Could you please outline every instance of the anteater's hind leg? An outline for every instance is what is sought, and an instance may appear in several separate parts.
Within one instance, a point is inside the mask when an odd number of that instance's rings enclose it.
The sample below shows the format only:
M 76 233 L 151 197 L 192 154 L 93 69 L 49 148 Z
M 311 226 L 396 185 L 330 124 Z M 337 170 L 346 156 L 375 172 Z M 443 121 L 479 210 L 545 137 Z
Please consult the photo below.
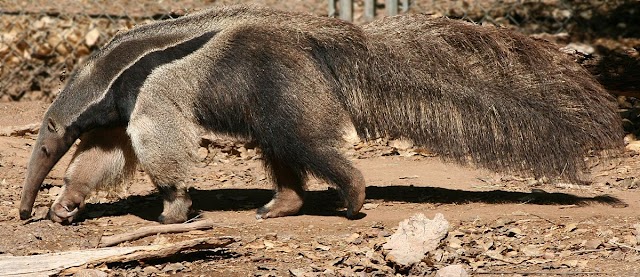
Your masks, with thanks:
M 365 185 L 363 176 L 356 168 L 333 147 L 327 146 L 322 146 L 318 148 L 310 148 L 311 144 L 298 144 L 294 147 L 288 148 L 285 158 L 281 158 L 276 160 L 275 156 L 284 157 L 265 150 L 266 167 L 271 170 L 273 180 L 276 186 L 275 194 L 272 200 L 257 211 L 257 218 L 271 218 L 297 214 L 302 206 L 303 202 L 304 184 L 307 172 L 338 187 L 347 205 L 347 217 L 351 218 L 358 214 L 364 202 L 365 196 Z
M 355 218 L 359 213 L 365 201 L 365 182 L 363 176 L 360 171 L 353 166 L 350 161 L 345 158 L 336 148 L 325 146 L 317 150 L 316 157 L 320 157 L 312 163 L 308 169 L 310 173 L 323 180 L 338 187 L 346 203 L 347 211 L 346 216 L 349 218 Z
M 72 222 L 78 211 L 83 208 L 88 194 L 98 188 L 109 190 L 117 189 L 109 186 L 117 186 L 122 184 L 135 173 L 136 163 L 136 158 L 131 147 L 131 143 L 124 128 L 109 128 L 107 129 L 95 129 L 83 135 L 80 143 L 65 174 L 63 189 L 51 207 L 49 217 L 54 221 L 68 223 Z
M 305 173 L 292 167 L 284 161 L 273 161 L 268 158 L 265 162 L 265 166 L 270 172 L 272 178 L 276 185 L 274 197 L 271 201 L 259 209 L 256 216 L 258 219 L 265 218 L 271 218 L 292 215 L 298 213 L 303 204 L 304 182 L 306 178 Z

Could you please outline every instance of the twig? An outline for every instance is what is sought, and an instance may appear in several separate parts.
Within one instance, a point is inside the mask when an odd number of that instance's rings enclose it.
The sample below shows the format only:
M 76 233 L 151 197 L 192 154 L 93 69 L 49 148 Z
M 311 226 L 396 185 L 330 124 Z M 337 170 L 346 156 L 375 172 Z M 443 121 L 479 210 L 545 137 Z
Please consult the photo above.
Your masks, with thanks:
M 96 248 L 100 247 L 100 243 L 102 239 L 104 236 L 105 231 L 103 229 L 100 233 L 98 240 L 98 242 L 96 244 L 94 248 Z
M 523 260 L 519 262 L 512 261 L 502 258 L 491 256 L 492 255 L 483 254 L 483 256 L 488 257 L 488 258 L 503 262 L 514 265 L 518 265 L 525 261 L 526 260 Z
M 608 274 L 605 272 L 563 272 L 551 271 L 547 272 L 543 271 L 486 271 L 482 272 L 472 272 L 475 274 L 480 274 L 503 275 L 512 275 L 516 274 L 523 275 L 584 275 L 591 275 L 589 274 L 597 275 Z
M 193 222 L 199 220 L 202 216 L 202 214 L 199 214 L 194 217 L 184 222 L 185 224 Z
M 624 248 L 630 249 L 635 251 L 640 252 L 640 249 L 638 248 L 633 247 L 623 244 L 613 241 L 609 241 L 609 243 L 611 243 L 619 247 Z
M 585 253 L 600 252 L 604 251 L 613 250 L 617 248 L 615 247 L 608 247 L 610 248 L 596 249 L 580 250 L 576 251 L 572 251 L 571 254 L 581 254 Z
M 534 216 L 538 218 L 546 221 L 554 225 L 562 225 L 560 224 L 559 224 L 549 219 L 543 217 L 539 215 L 530 213 L 530 215 Z
M 210 229 L 218 225 L 209 220 L 202 221 L 198 221 L 190 223 L 171 224 L 156 226 L 148 226 L 142 227 L 132 232 L 112 236 L 102 237 L 99 244 L 100 247 L 104 247 L 116 245 L 123 242 L 135 240 L 144 237 L 164 233 L 174 233 L 187 232 L 195 230 Z

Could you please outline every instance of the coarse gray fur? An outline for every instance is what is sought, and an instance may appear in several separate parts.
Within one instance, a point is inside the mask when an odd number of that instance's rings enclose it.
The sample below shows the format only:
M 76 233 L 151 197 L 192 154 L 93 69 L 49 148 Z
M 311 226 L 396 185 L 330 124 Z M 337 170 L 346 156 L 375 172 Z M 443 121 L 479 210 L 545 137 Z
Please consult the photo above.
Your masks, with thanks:
M 360 27 L 335 19 L 248 6 L 234 6 L 207 10 L 177 19 L 147 24 L 119 34 L 77 71 L 47 112 L 30 161 L 20 208 L 21 219 L 29 217 L 39 186 L 52 167 L 80 135 L 86 134 L 65 176 L 65 188 L 52 207 L 50 214 L 55 221 L 68 222 L 74 218 L 88 192 L 105 181 L 119 183 L 137 163 L 145 170 L 164 197 L 164 210 L 160 218 L 163 223 L 185 221 L 191 204 L 185 184 L 197 147 L 198 133 L 204 130 L 255 141 L 263 151 L 264 163 L 276 185 L 274 199 L 258 210 L 258 217 L 267 218 L 296 214 L 302 206 L 305 181 L 309 173 L 339 187 L 346 201 L 348 217 L 358 214 L 364 201 L 365 184 L 361 174 L 336 148 L 345 125 L 352 124 L 363 139 L 384 135 L 408 138 L 452 161 L 503 171 L 576 180 L 584 165 L 583 158 L 587 151 L 615 148 L 622 144 L 622 132 L 613 100 L 589 74 L 550 44 L 508 31 L 422 15 L 405 15 L 383 19 Z M 99 138 L 111 133 L 117 138 L 111 141 Z M 79 169 L 88 166 L 96 167 L 94 172 Z

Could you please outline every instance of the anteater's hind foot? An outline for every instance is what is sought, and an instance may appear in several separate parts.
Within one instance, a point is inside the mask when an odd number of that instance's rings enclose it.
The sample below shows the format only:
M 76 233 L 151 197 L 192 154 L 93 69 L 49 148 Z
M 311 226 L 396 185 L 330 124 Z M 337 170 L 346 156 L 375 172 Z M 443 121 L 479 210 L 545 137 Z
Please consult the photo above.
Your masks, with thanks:
M 350 219 L 357 219 L 361 218 L 360 210 L 362 209 L 365 199 L 366 194 L 365 191 L 366 188 L 364 179 L 360 171 L 354 168 L 352 168 L 350 180 L 347 185 L 340 186 L 343 198 L 345 199 L 347 209 L 346 213 L 346 217 Z
M 360 210 L 361 210 L 365 200 L 365 182 L 363 176 L 360 171 L 353 166 L 350 161 L 343 156 L 334 147 L 327 147 L 316 151 L 322 154 L 320 159 L 316 159 L 316 161 L 310 169 L 312 174 L 336 186 L 339 190 L 347 208 L 346 215 L 348 219 L 356 219 L 361 218 Z
M 257 210 L 256 219 L 262 219 L 280 217 L 298 214 L 303 204 L 304 188 L 304 173 L 299 170 L 296 170 L 289 165 L 279 161 L 271 161 L 267 163 L 267 167 L 271 172 L 273 181 L 275 182 L 276 187 L 275 194 L 271 201 Z
M 286 190 L 284 191 L 279 191 L 270 202 L 266 204 L 257 210 L 256 217 L 258 219 L 263 219 L 280 217 L 294 215 L 298 214 L 303 204 L 303 199 L 301 195 L 292 190 Z

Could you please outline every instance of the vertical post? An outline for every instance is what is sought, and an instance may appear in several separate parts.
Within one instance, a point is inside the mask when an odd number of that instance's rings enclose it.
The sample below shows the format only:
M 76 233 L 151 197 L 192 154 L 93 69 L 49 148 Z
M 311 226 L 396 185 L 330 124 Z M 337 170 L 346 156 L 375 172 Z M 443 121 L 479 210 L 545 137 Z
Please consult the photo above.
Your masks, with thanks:
M 328 16 L 333 18 L 334 17 L 336 16 L 336 0 L 328 0 Z
M 373 21 L 374 17 L 375 19 L 376 4 L 376 0 L 365 0 L 364 3 L 364 10 L 365 20 L 368 22 Z
M 347 21 L 353 21 L 353 0 L 339 0 L 339 13 L 340 19 Z
M 401 9 L 402 13 L 407 13 L 409 11 L 410 1 L 411 0 L 402 0 L 402 7 Z
M 389 16 L 393 16 L 398 14 L 398 0 L 386 0 L 385 7 L 387 11 L 387 15 Z

